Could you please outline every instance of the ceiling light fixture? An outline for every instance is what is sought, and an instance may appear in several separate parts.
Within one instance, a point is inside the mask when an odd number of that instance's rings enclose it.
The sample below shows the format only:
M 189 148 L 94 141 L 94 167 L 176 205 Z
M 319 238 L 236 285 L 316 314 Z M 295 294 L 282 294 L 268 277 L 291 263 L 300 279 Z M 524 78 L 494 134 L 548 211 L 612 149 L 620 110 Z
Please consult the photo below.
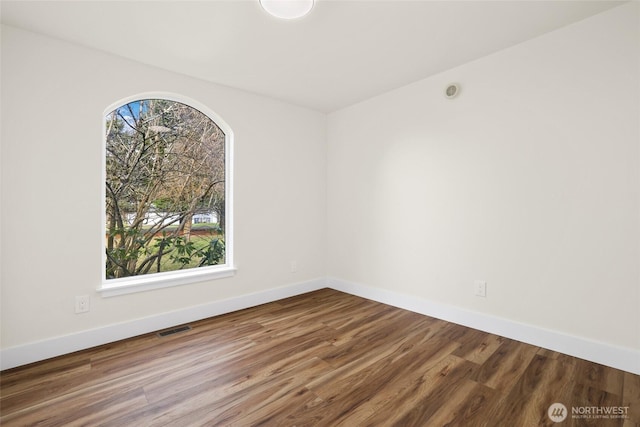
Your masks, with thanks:
M 303 17 L 310 12 L 314 4 L 314 0 L 260 0 L 260 3 L 263 9 L 273 16 L 283 19 L 294 19 Z

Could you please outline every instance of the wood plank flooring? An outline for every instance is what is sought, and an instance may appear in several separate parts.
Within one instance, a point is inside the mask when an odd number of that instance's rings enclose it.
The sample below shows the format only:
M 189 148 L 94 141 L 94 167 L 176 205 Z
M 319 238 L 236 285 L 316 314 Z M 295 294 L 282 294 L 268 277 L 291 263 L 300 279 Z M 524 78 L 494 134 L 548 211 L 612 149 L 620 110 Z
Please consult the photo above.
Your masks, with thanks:
M 442 426 L 556 426 L 546 413 L 551 403 L 564 403 L 569 415 L 559 426 L 640 426 L 640 376 L 328 289 L 323 290 L 192 323 L 192 330 L 162 338 L 149 334 L 0 373 L 0 425 L 5 426 Z M 591 418 L 573 418 L 572 408 L 627 408 L 625 418 L 606 419 L 593 412 Z

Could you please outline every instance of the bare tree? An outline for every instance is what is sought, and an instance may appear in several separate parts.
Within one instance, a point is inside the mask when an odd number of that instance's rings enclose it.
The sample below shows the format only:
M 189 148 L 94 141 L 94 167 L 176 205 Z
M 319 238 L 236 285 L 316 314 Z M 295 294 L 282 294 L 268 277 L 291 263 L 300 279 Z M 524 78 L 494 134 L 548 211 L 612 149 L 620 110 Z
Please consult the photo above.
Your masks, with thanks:
M 182 103 L 157 99 L 149 99 L 132 102 L 111 112 L 106 118 L 106 239 L 106 274 L 108 278 L 124 277 L 161 271 L 161 259 L 179 247 L 184 248 L 190 237 L 193 215 L 198 212 L 216 212 L 219 220 L 224 222 L 225 148 L 225 135 L 211 119 L 199 111 Z

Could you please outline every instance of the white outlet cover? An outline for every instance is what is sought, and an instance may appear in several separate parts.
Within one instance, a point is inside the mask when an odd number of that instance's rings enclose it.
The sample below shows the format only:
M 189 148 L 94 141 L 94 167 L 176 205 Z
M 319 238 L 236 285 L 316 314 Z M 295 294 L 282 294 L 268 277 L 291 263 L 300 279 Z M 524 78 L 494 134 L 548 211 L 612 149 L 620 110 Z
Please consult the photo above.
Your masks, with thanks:
M 476 296 L 482 297 L 486 297 L 486 285 L 487 287 L 486 281 L 476 280 L 478 281 L 475 281 L 474 291 Z
M 90 310 L 90 297 L 87 295 L 83 296 L 76 296 L 75 299 L 75 313 L 82 313 L 89 312 Z

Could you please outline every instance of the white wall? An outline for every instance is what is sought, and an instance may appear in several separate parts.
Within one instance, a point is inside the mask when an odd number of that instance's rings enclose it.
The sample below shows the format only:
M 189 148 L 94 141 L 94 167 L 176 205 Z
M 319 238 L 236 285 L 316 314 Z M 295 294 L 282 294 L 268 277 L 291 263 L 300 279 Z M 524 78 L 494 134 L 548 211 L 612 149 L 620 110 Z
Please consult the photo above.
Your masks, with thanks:
M 326 275 L 339 279 L 327 283 L 370 297 L 421 309 L 420 301 L 433 301 L 434 312 L 448 306 L 481 322 L 504 318 L 507 329 L 516 324 L 514 336 L 524 331 L 550 331 L 550 340 L 577 337 L 568 347 L 585 344 L 585 356 L 614 348 L 632 349 L 610 365 L 640 372 L 635 356 L 640 352 L 640 169 L 639 4 L 634 2 L 539 38 L 326 116 L 248 93 L 200 81 L 12 28 L 2 27 L 0 254 L 2 367 L 8 367 L 147 330 L 162 324 L 233 309 L 325 284 Z M 95 292 L 101 277 L 101 124 L 104 108 L 123 98 L 154 90 L 178 93 L 204 104 L 221 116 L 235 131 L 235 207 L 237 276 L 231 278 L 103 299 Z M 79 315 L 73 313 L 74 295 L 91 295 L 91 312 Z M 441 95 L 446 83 L 460 82 L 462 94 L 452 102 Z M 473 297 L 472 284 L 477 278 L 488 281 L 488 298 Z M 290 273 L 291 260 L 298 262 L 298 273 Z
M 639 5 L 635 2 L 329 115 L 328 128 L 328 275 L 382 290 L 394 292 L 606 344 L 640 350 L 639 151 L 640 132 Z M 442 93 L 449 82 L 460 82 L 460 97 L 447 101 Z M 473 296 L 473 282 L 478 279 L 488 281 L 487 299 Z
M 2 27 L 2 134 L 2 293 L 1 322 L 2 350 L 44 340 L 144 318 L 324 277 L 325 260 L 326 115 L 261 97 L 182 76 L 10 27 Z M 120 99 L 152 90 L 180 94 L 208 106 L 227 122 L 235 134 L 235 258 L 238 270 L 236 277 L 104 299 L 96 292 L 102 272 L 101 203 L 102 122 L 104 109 Z M 74 296 L 87 294 L 93 298 L 90 313 L 74 315 Z M 297 273 L 290 273 L 291 260 L 297 261 Z

